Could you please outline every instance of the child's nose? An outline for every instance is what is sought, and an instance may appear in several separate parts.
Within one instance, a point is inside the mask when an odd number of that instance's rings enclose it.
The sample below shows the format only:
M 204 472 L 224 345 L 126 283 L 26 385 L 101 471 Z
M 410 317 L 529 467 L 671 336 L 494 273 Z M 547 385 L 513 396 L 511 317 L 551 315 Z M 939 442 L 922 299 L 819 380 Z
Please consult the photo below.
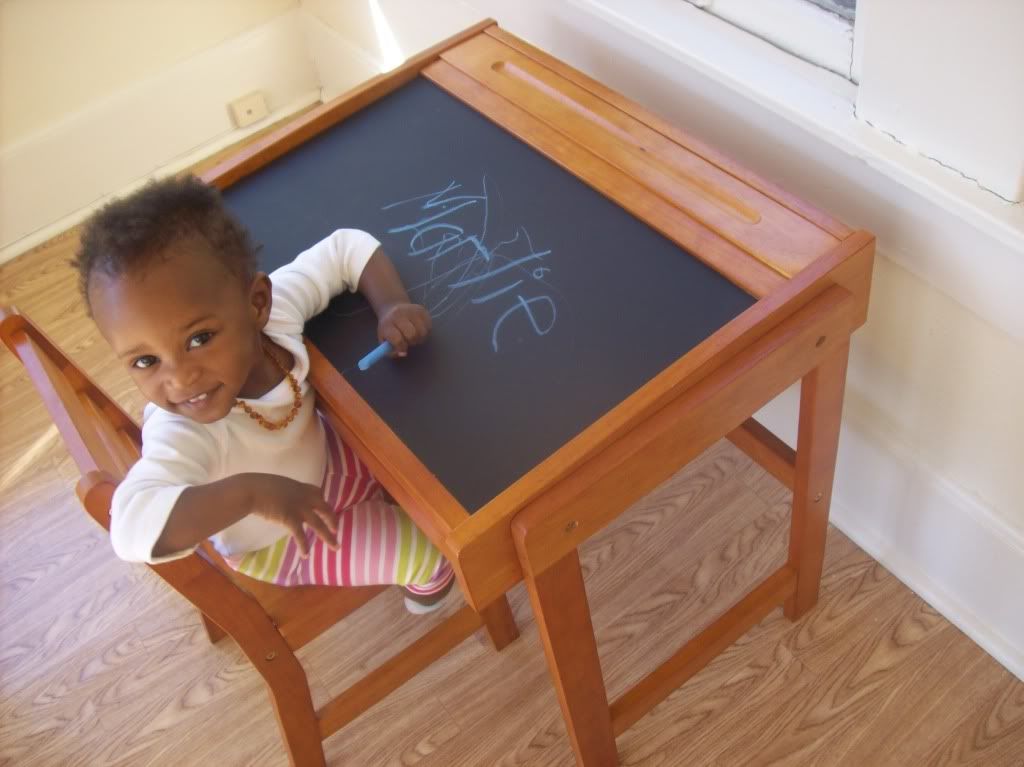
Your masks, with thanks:
M 201 375 L 201 371 L 199 367 L 195 365 L 183 364 L 177 364 L 168 371 L 168 383 L 176 390 L 180 393 L 192 393 L 187 391 L 196 384 Z

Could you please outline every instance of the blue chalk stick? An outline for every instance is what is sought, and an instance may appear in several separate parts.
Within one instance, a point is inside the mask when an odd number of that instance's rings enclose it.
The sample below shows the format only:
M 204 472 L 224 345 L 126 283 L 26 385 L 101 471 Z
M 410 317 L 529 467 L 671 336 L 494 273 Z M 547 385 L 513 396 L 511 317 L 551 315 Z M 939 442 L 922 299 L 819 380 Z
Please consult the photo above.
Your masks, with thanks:
M 358 368 L 363 371 L 367 370 L 371 366 L 389 354 L 394 349 L 389 342 L 385 341 L 364 357 L 358 363 Z

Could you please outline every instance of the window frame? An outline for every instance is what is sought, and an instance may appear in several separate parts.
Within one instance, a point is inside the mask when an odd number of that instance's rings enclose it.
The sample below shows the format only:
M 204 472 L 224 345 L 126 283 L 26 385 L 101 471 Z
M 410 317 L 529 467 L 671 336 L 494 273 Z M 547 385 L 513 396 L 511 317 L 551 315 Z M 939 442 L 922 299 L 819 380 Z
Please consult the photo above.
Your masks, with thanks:
M 804 61 L 832 72 L 856 84 L 860 78 L 858 58 L 855 53 L 855 22 L 807 0 L 680 0 L 700 10 L 735 26 Z

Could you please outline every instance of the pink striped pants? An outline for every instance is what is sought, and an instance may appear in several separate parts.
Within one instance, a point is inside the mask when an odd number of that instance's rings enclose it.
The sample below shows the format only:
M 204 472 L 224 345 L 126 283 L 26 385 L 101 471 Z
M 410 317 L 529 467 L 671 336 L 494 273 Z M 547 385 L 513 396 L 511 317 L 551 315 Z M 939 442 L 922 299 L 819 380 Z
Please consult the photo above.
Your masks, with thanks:
M 453 577 L 453 570 L 440 552 L 401 509 L 385 501 L 382 487 L 366 466 L 340 438 L 325 419 L 321 419 L 326 434 L 327 464 L 322 485 L 325 499 L 338 513 L 338 549 L 332 549 L 310 530 L 305 530 L 311 553 L 304 559 L 290 534 L 263 549 L 226 558 L 230 567 L 251 577 L 284 586 L 315 585 L 357 586 L 387 584 L 401 585 L 412 593 L 426 595 L 436 593 L 447 587 Z

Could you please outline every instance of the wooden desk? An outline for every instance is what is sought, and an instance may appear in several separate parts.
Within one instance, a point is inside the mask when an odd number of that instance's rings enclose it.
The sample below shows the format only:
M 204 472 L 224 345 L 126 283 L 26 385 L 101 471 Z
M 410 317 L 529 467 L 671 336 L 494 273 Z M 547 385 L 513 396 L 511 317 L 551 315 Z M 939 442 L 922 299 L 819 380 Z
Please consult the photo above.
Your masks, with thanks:
M 523 470 L 489 491 L 458 490 L 428 466 L 434 459 L 398 436 L 389 413 L 375 409 L 357 390 L 361 384 L 343 374 L 348 362 L 331 363 L 322 347 L 345 329 L 337 322 L 311 346 L 311 378 L 342 435 L 453 564 L 466 599 L 479 610 L 495 609 L 511 586 L 525 578 L 554 681 L 578 761 L 586 765 L 617 764 L 614 738 L 779 604 L 793 620 L 815 605 L 821 572 L 850 336 L 866 319 L 874 241 L 791 196 L 608 89 L 487 22 L 465 31 L 354 91 L 307 114 L 207 173 L 204 178 L 223 189 L 288 161 L 289 154 L 410 83 L 429 81 L 512 135 L 693 256 L 715 279 L 748 297 L 748 306 L 718 322 L 687 350 L 668 361 Z M 576 547 L 721 437 L 728 437 L 794 491 L 790 560 L 632 690 L 608 707 Z M 802 381 L 798 450 L 794 452 L 750 418 L 760 407 L 797 381 Z

